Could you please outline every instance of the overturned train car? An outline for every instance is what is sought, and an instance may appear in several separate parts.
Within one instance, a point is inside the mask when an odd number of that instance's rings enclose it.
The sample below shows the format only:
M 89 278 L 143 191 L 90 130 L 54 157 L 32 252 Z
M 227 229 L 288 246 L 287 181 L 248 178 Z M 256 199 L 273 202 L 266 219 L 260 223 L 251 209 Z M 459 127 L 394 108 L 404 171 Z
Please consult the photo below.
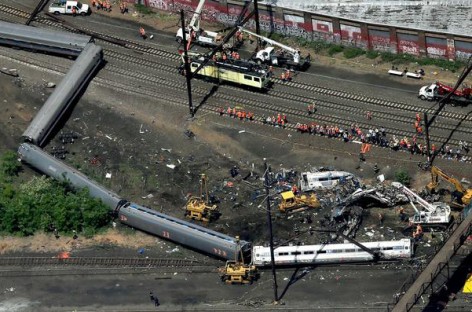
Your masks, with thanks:
M 53 131 L 55 126 L 82 90 L 101 63 L 103 59 L 103 55 L 102 48 L 92 43 L 88 43 L 69 71 L 44 104 L 26 130 L 23 134 L 23 139 L 42 147 L 48 138 L 49 134 Z
M 18 152 L 21 160 L 29 164 L 38 170 L 56 179 L 69 181 L 75 188 L 88 188 L 91 196 L 98 198 L 116 212 L 121 223 L 163 238 L 215 257 L 227 260 L 236 259 L 242 252 L 245 257 L 250 255 L 251 249 L 251 243 L 244 241 L 239 241 L 235 238 L 155 211 L 123 199 L 116 194 L 103 187 L 76 170 L 45 152 L 40 148 L 28 143 L 22 143 L 19 148 Z
M 0 44 L 10 46 L 37 51 L 43 51 L 43 52 L 69 56 L 78 56 L 88 43 L 92 42 L 92 38 L 88 36 L 53 30 L 34 27 L 0 21 Z

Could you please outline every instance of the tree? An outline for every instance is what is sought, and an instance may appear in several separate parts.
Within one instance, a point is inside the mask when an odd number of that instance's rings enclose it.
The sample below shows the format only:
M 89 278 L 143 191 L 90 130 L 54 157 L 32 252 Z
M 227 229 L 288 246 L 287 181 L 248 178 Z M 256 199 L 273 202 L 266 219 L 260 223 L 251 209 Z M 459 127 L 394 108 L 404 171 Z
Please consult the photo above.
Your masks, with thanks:
M 14 176 L 17 176 L 18 173 L 21 169 L 21 165 L 17 158 L 17 156 L 15 152 L 11 151 L 7 151 L 2 155 L 1 159 L 0 168 L 0 172 L 2 176 L 2 180 L 5 181 L 11 181 Z
M 395 172 L 395 177 L 396 181 L 408 187 L 410 186 L 411 177 L 410 176 L 408 172 L 404 169 L 399 169 L 399 170 Z

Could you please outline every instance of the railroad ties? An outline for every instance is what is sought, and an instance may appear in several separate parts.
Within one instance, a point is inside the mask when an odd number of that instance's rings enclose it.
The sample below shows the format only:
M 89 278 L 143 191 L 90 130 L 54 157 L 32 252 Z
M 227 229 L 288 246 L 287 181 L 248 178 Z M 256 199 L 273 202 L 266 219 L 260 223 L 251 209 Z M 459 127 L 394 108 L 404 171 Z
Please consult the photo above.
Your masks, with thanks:
M 55 257 L 0 257 L 0 267 L 25 267 L 58 266 L 108 267 L 148 268 L 157 268 L 170 267 L 183 268 L 203 265 L 197 261 L 192 260 L 165 258 L 119 258 L 97 257 L 65 257 L 61 256 Z

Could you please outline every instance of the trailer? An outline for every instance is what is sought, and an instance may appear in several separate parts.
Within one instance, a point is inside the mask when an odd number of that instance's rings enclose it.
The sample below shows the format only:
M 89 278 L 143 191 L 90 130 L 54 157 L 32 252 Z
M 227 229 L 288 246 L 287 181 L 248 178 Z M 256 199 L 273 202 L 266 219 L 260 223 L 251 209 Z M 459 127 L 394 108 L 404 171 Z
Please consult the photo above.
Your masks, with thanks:
M 434 101 L 438 101 L 443 99 L 447 97 L 452 92 L 449 102 L 452 106 L 460 105 L 461 106 L 466 106 L 472 102 L 472 88 L 466 87 L 461 88 L 454 91 L 454 87 L 449 86 L 444 84 L 440 82 L 436 82 L 430 85 L 421 87 L 418 94 L 418 97 L 423 100 Z

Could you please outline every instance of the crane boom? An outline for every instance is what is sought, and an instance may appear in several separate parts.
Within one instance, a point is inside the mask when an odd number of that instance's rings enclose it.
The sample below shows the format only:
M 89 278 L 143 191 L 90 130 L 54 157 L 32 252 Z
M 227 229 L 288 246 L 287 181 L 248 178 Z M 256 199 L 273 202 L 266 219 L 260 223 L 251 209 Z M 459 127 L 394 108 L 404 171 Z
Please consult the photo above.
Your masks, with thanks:
M 400 189 L 409 198 L 411 203 L 415 210 L 415 211 L 419 212 L 418 211 L 413 203 L 412 198 L 416 199 L 417 202 L 425 209 L 431 213 L 435 212 L 436 211 L 436 207 L 428 202 L 422 198 L 417 194 L 410 189 L 400 183 L 396 182 L 392 182 L 392 185 Z
M 293 48 L 282 44 L 278 42 L 268 38 L 245 29 L 243 27 L 239 27 L 239 30 L 243 32 L 247 33 L 264 41 L 271 45 L 280 47 L 281 48 L 287 51 L 293 55 L 297 53 L 298 52 L 297 50 Z
M 198 31 L 200 27 L 199 26 L 199 20 L 201 12 L 206 1 L 207 0 L 200 0 L 200 1 L 195 11 L 190 23 L 188 27 L 193 29 L 194 31 Z

